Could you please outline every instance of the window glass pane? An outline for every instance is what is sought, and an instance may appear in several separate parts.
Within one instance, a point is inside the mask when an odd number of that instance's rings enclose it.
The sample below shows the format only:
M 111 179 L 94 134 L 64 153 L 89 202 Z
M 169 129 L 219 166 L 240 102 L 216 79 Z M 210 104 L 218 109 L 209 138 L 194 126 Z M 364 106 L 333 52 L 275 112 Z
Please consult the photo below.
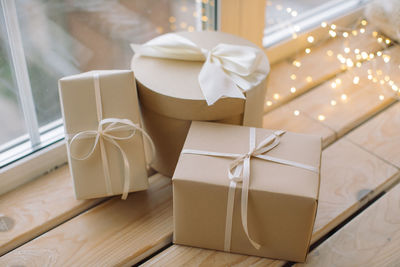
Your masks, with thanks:
M 9 143 L 12 140 L 25 134 L 26 132 L 22 111 L 19 104 L 17 87 L 15 85 L 12 66 L 10 60 L 8 46 L 8 40 L 4 20 L 0 16 L 0 126 L 0 153 L 2 153 L 5 143 Z M 0 14 L 2 14 L 2 8 L 0 5 Z
M 267 0 L 266 17 L 266 28 L 275 25 L 283 24 L 287 24 L 294 20 L 298 17 L 300 17 L 305 13 L 328 3 L 340 2 L 342 1 L 334 0 L 327 1 L 315 0 Z
M 208 27 L 213 20 L 203 16 L 214 4 L 213 0 L 204 5 L 204 1 L 186 0 L 122 0 L 118 1 L 98 0 L 94 1 L 64 0 L 49 1 L 45 0 L 17 0 L 16 5 L 23 43 L 28 66 L 30 80 L 40 127 L 61 117 L 58 95 L 57 83 L 58 79 L 64 76 L 95 69 L 125 69 L 129 68 L 132 53 L 129 44 L 133 42 L 142 43 L 160 34 L 172 31 L 199 30 L 204 26 Z

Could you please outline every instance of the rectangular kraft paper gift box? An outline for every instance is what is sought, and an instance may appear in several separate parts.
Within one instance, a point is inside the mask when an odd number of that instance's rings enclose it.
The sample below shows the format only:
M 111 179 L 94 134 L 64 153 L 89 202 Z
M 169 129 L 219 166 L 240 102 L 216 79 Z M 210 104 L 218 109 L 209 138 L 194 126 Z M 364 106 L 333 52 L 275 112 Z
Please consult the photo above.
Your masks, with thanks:
M 111 118 L 128 119 L 134 123 L 140 125 L 140 117 L 136 87 L 133 72 L 129 70 L 109 70 L 105 71 L 93 71 L 62 78 L 59 82 L 59 89 L 66 136 L 89 130 L 97 130 L 98 122 L 96 107 L 96 101 L 93 76 L 95 72 L 99 74 L 99 82 L 103 119 Z M 100 146 L 96 146 L 91 156 L 84 160 L 77 160 L 71 157 L 69 146 L 67 144 L 68 157 L 75 193 L 77 199 L 86 199 L 107 196 L 105 176 L 103 169 Z M 148 180 L 142 135 L 137 133 L 128 140 L 116 140 L 122 150 L 126 153 L 130 168 L 130 183 L 129 192 L 148 189 Z M 123 193 L 124 173 L 123 159 L 119 150 L 108 141 L 104 141 L 111 180 L 112 195 Z M 87 152 L 94 143 L 94 138 L 80 140 L 79 148 Z
M 262 246 L 259 250 L 253 247 L 244 232 L 241 221 L 241 184 L 238 183 L 235 192 L 230 252 L 301 262 L 305 261 L 309 246 L 317 209 L 320 179 L 321 137 L 286 132 L 281 138 L 279 145 L 269 151 L 266 155 L 297 162 L 315 167 L 317 172 L 267 161 L 252 157 L 250 161 L 250 182 L 248 202 L 248 227 L 250 236 Z M 210 156 L 187 154 L 181 154 L 173 178 L 173 207 L 174 229 L 174 243 L 209 249 L 224 250 L 225 224 L 229 183 L 228 168 L 233 159 Z M 228 153 L 247 153 L 249 149 L 249 127 L 203 122 L 193 122 L 183 148 L 188 149 Z M 256 129 L 256 145 L 274 131 L 264 129 Z

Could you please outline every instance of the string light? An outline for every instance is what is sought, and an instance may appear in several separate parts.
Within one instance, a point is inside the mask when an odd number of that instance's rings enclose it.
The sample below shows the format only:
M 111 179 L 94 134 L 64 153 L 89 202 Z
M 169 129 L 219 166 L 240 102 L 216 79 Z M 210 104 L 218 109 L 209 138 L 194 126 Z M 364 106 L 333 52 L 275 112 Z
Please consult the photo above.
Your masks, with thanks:
M 322 22 L 321 25 L 322 28 L 326 28 L 327 27 L 327 23 L 326 22 Z
M 332 81 L 331 86 L 334 90 L 337 86 L 337 83 L 333 82 Z
M 336 32 L 332 30 L 329 30 L 329 35 L 332 37 L 336 37 Z
M 296 92 L 296 88 L 295 87 L 291 87 L 290 91 L 292 92 L 290 93 L 295 93 Z
M 280 95 L 276 93 L 273 95 L 273 97 L 276 101 L 277 100 L 280 98 Z
M 289 77 L 293 80 L 297 80 L 295 79 L 297 78 L 295 74 L 293 74 Z
M 362 20 L 361 23 L 364 27 L 365 26 L 367 25 L 367 21 L 366 20 Z
M 267 106 L 271 106 L 272 104 L 272 102 L 271 101 L 267 101 L 266 104 Z
M 382 37 L 378 37 L 380 38 L 377 38 L 378 43 L 382 43 L 383 42 L 383 38 Z
M 362 28 L 360 29 L 360 33 L 363 33 L 361 34 L 365 33 L 365 29 L 363 28 Z
M 384 95 L 379 95 L 379 98 L 382 102 L 384 99 Z
M 347 95 L 346 94 L 342 94 L 341 97 L 341 98 L 343 101 L 347 100 Z
M 308 83 L 312 82 L 312 77 L 311 76 L 307 76 L 306 79 L 306 80 Z
M 387 40 L 386 38 L 385 43 L 389 45 L 391 42 L 388 38 Z
M 360 78 L 357 76 L 356 75 L 353 79 L 353 84 L 359 84 Z
M 309 54 L 311 51 L 311 49 L 310 48 L 306 48 L 305 51 L 305 53 Z
M 330 28 L 333 30 L 335 30 L 336 29 L 336 25 L 334 24 L 332 24 Z
M 331 100 L 330 102 L 331 106 L 336 106 L 337 102 L 335 100 Z
M 321 115 L 318 116 L 318 120 L 323 121 L 325 120 L 325 116 L 321 114 Z
M 343 32 L 342 35 L 345 39 L 346 38 L 349 36 L 348 32 Z
M 333 51 L 332 50 L 328 50 L 327 53 L 328 56 L 333 56 Z
M 309 43 L 313 43 L 314 41 L 314 37 L 313 36 L 309 36 L 308 35 L 307 40 Z
M 296 116 L 299 116 L 300 114 L 299 110 L 294 110 L 293 114 Z

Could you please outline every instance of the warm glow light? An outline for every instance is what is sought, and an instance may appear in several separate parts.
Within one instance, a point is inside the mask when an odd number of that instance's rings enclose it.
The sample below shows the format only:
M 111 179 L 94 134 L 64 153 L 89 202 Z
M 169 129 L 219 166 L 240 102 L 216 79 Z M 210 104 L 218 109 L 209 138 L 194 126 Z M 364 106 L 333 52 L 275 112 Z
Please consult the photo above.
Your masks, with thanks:
M 358 54 L 357 53 L 356 58 L 357 60 L 361 60 L 362 58 L 362 56 Z
M 322 22 L 321 25 L 321 27 L 326 28 L 327 27 L 327 23 L 326 22 Z
M 390 79 L 391 78 L 387 75 L 385 75 L 384 79 L 387 83 Z
M 379 75 L 382 75 L 383 73 L 383 71 L 379 69 L 375 72 Z
M 300 114 L 299 110 L 296 110 L 292 113 L 296 116 L 298 116 Z
M 360 50 L 356 48 L 354 51 L 355 54 L 359 54 L 360 52 Z
M 384 38 L 381 37 L 377 38 L 378 43 L 382 43 L 383 39 Z
M 347 38 L 349 36 L 348 32 L 343 32 L 342 36 L 345 38 Z
M 392 90 L 395 91 L 399 90 L 398 89 L 398 88 L 394 83 L 392 86 Z
M 297 11 L 292 11 L 291 14 L 294 18 L 295 17 L 298 15 Z
M 323 115 L 319 115 L 318 118 L 318 120 L 323 121 L 325 120 L 325 116 Z
M 349 58 L 346 60 L 346 63 L 347 67 L 353 67 L 354 65 L 353 61 Z
M 299 32 L 301 30 L 300 26 L 296 25 L 293 27 L 293 28 L 295 32 Z
M 280 98 L 280 95 L 276 93 L 273 95 L 273 97 L 276 101 L 277 100 Z
M 336 32 L 332 30 L 329 30 L 329 33 L 331 37 L 336 37 Z
M 204 22 L 207 22 L 208 21 L 208 17 L 206 16 L 202 16 L 201 20 Z
M 334 106 L 338 103 L 334 100 L 331 100 L 330 103 L 333 107 Z
M 342 79 L 338 78 L 334 81 L 339 85 L 340 85 L 342 81 L 340 80 Z
M 370 69 L 368 69 L 367 72 L 368 74 L 372 74 L 372 70 Z
M 297 80 L 295 79 L 297 78 L 295 74 L 293 74 L 289 77 L 293 80 Z
M 298 37 L 296 33 L 293 33 L 292 36 L 293 39 L 297 39 L 297 37 Z
M 272 104 L 272 102 L 271 101 L 267 101 L 266 104 L 267 106 L 271 106 Z
M 386 82 L 384 80 L 380 80 L 380 84 L 382 85 Z
M 362 28 L 360 29 L 360 33 L 363 33 L 361 34 L 365 33 L 365 29 L 363 28 Z
M 343 101 L 347 100 L 347 95 L 346 94 L 342 94 L 341 97 L 341 98 Z
M 313 36 L 309 36 L 308 35 L 307 40 L 309 43 L 313 43 L 314 41 L 314 37 Z
M 185 22 L 181 22 L 180 25 L 181 28 L 184 29 L 187 27 L 187 23 Z
M 333 89 L 337 87 L 337 85 L 334 81 L 333 83 L 332 81 L 331 86 Z
M 387 40 L 386 38 L 385 43 L 389 45 L 391 42 L 388 38 Z
M 295 93 L 296 92 L 296 88 L 295 87 L 291 87 L 290 91 L 292 92 L 290 93 Z
M 370 79 L 371 81 L 373 77 L 370 73 L 368 76 L 369 81 Z
M 309 54 L 311 51 L 311 49 L 310 48 L 306 48 L 305 51 L 305 53 Z
M 350 54 L 350 50 L 351 51 L 349 47 L 345 47 L 344 50 L 344 52 L 348 54 L 349 52 Z
M 294 66 L 299 67 L 301 66 L 301 62 L 297 60 L 294 60 L 292 63 Z
M 364 60 L 368 58 L 368 54 L 366 52 L 362 52 L 361 55 Z
M 362 65 L 361 62 L 357 62 L 356 65 L 359 69 Z
M 333 56 L 333 51 L 332 50 L 328 50 L 327 53 L 328 56 Z
M 360 78 L 357 76 L 356 75 L 353 79 L 353 84 L 359 84 Z
M 287 13 L 289 13 L 293 10 L 289 7 L 287 8 L 286 9 Z
M 334 24 L 332 24 L 331 27 L 332 30 L 335 30 L 336 29 L 336 25 Z
M 358 32 L 355 30 L 353 30 L 352 33 L 354 36 L 357 36 Z
M 377 37 L 378 33 L 378 32 L 375 31 L 372 33 L 373 37 Z
M 366 20 L 362 20 L 361 23 L 364 27 L 365 26 L 367 25 L 367 21 Z
M 390 60 L 390 56 L 388 55 L 383 55 L 383 59 L 385 63 L 388 63 Z
M 176 22 L 176 18 L 174 16 L 170 16 L 172 17 L 169 17 L 169 22 L 171 23 L 175 23 Z
M 194 27 L 193 26 L 189 26 L 188 29 L 189 32 L 193 32 L 194 31 Z
M 377 56 L 382 56 L 382 51 L 378 51 L 377 54 Z
M 379 98 L 381 101 L 384 100 L 384 95 L 379 95 Z

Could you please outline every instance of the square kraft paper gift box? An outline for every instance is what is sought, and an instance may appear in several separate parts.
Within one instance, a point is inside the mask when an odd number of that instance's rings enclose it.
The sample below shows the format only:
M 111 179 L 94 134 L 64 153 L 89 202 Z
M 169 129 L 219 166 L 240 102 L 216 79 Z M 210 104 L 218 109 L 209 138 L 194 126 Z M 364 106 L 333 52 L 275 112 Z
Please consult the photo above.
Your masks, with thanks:
M 143 137 L 148 135 L 142 131 L 140 123 L 140 115 L 136 88 L 133 71 L 127 70 L 103 70 L 101 71 L 93 71 L 62 78 L 59 82 L 59 89 L 66 136 L 68 157 L 75 193 L 77 199 L 84 199 L 123 194 L 121 198 L 126 198 L 128 192 L 148 189 L 148 181 L 143 141 Z
M 254 128 L 205 122 L 193 122 L 190 129 L 177 165 L 173 179 L 174 242 L 178 244 L 292 261 L 304 262 L 308 251 L 317 208 L 320 178 L 321 138 L 316 136 Z M 245 233 L 246 223 L 249 235 Z

